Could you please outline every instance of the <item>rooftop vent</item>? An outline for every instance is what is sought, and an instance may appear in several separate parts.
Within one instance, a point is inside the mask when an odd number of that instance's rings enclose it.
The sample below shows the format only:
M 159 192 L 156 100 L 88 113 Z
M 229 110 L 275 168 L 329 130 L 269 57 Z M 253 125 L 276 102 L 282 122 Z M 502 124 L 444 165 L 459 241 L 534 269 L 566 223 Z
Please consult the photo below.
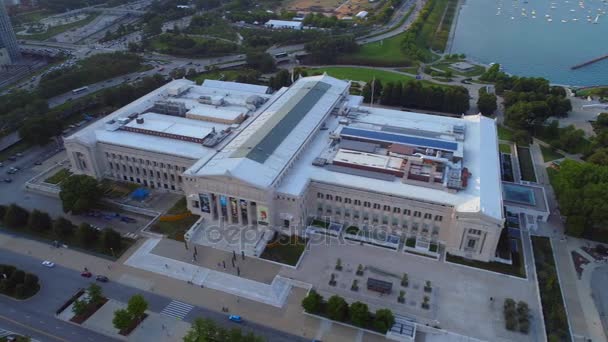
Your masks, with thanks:
M 144 122 L 144 118 L 142 117 L 138 118 L 136 118 L 136 123 L 139 124 L 143 124 Z

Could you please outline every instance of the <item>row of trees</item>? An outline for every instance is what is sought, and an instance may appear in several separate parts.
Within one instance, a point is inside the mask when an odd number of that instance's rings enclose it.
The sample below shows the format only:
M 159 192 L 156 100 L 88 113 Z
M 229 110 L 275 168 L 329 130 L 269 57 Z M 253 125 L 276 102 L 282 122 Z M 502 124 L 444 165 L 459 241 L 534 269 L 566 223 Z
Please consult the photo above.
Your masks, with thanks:
M 241 330 L 237 328 L 234 328 L 229 330 L 219 326 L 211 319 L 202 319 L 200 318 L 195 320 L 186 336 L 184 336 L 183 342 L 206 342 L 210 341 L 219 342 L 263 342 L 264 339 L 251 333 L 243 334 Z
M 340 296 L 334 295 L 325 301 L 323 297 L 314 290 L 311 290 L 307 296 L 302 300 L 302 305 L 307 313 L 315 314 L 325 316 L 336 321 L 347 322 L 359 327 L 375 330 L 383 334 L 394 325 L 395 321 L 393 313 L 388 309 L 379 309 L 374 314 L 370 313 L 367 305 L 361 302 L 355 302 L 350 305 Z
M 495 94 L 488 92 L 486 87 L 484 87 L 479 89 L 479 95 L 477 103 L 478 109 L 481 114 L 487 116 L 493 115 L 497 108 L 497 98 Z
M 425 86 L 422 82 L 415 80 L 411 80 L 403 83 L 399 82 L 388 82 L 384 85 L 378 79 L 373 85 L 374 99 L 379 101 L 382 105 L 400 106 L 459 114 L 465 113 L 469 108 L 469 94 L 466 88 L 459 86 Z M 363 88 L 362 93 L 365 102 L 370 102 L 372 95 L 372 85 L 369 81 Z
M 106 229 L 101 232 L 85 222 L 76 227 L 70 220 L 62 217 L 52 220 L 47 213 L 37 210 L 30 212 L 23 208 L 15 204 L 7 206 L 0 205 L 0 222 L 10 229 L 23 233 L 38 236 L 57 241 L 64 241 L 87 249 L 96 250 L 109 255 L 120 252 L 123 248 L 122 243 L 123 239 L 119 233 L 112 229 Z
M 140 56 L 134 54 L 121 52 L 97 54 L 83 60 L 77 65 L 70 68 L 53 71 L 41 78 L 38 88 L 39 95 L 43 98 L 49 98 L 89 84 L 99 82 L 114 77 L 136 71 L 141 68 L 143 60 Z
M 322 37 L 311 42 L 305 44 L 305 50 L 309 53 L 308 57 L 311 63 L 327 64 L 331 64 L 335 62 L 340 54 L 347 54 L 356 52 L 359 48 L 359 45 L 357 44 L 353 35 L 343 35 L 345 36 Z
M 58 135 L 63 131 L 66 118 L 105 107 L 109 111 L 115 108 L 121 107 L 151 91 L 166 83 L 165 77 L 157 74 L 151 77 L 146 77 L 134 85 L 126 84 L 106 89 L 100 93 L 71 102 L 71 106 L 49 111 L 45 100 L 41 99 L 36 93 L 29 93 L 25 92 L 16 94 L 7 103 L 15 106 L 11 113 L 6 116 L 7 120 L 13 120 L 12 125 L 19 124 L 20 136 L 30 144 L 45 145 L 53 137 Z M 0 98 L 0 122 L 4 121 L 2 115 L 3 98 Z M 29 98 L 32 104 L 21 102 L 21 98 L 25 99 Z M 13 118 L 13 114 L 19 118 Z
M 591 144 L 586 154 L 588 162 L 593 163 L 599 165 L 608 166 L 608 113 L 600 113 L 593 124 L 595 136 L 591 138 Z
M 428 50 L 432 41 L 428 41 L 428 42 L 421 38 L 422 34 L 422 30 L 426 21 L 432 12 L 435 5 L 436 7 L 437 0 L 430 0 L 425 5 L 418 15 L 417 19 L 411 24 L 408 30 L 404 32 L 401 44 L 401 50 L 410 60 L 409 62 L 416 60 L 424 61 L 428 61 L 433 57 Z
M 573 236 L 608 242 L 608 228 L 606 224 L 608 220 L 608 166 L 603 166 L 590 163 L 581 163 L 566 159 L 560 166 L 559 172 L 551 172 L 551 182 L 560 206 L 561 215 L 566 216 L 566 233 Z
M 0 294 L 6 295 L 20 299 L 28 298 L 37 293 L 40 287 L 38 277 L 33 274 L 24 272 L 23 270 L 18 269 L 14 266 L 10 265 L 0 264 Z

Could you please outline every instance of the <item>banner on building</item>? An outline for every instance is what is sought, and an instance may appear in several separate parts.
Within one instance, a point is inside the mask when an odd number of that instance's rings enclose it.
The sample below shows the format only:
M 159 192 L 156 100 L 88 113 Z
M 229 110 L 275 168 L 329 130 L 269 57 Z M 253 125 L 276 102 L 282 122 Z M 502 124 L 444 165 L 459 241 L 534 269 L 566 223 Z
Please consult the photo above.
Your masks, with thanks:
M 209 194 L 199 194 L 200 206 L 201 212 L 208 213 L 212 212 L 211 211 L 210 208 L 211 203 L 210 202 L 210 198 Z
M 267 206 L 257 205 L 257 220 L 258 224 L 263 225 L 269 225 L 269 215 Z

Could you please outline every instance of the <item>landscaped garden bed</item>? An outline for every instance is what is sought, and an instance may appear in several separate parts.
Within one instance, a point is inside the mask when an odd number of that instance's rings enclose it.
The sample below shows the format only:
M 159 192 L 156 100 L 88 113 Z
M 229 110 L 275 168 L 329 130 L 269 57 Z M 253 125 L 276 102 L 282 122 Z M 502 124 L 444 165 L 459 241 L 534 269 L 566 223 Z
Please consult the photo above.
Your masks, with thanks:
M 523 259 L 523 252 L 521 246 L 521 242 L 518 243 L 518 253 L 511 256 L 513 261 L 511 265 L 495 261 L 487 262 L 469 259 L 459 256 L 446 253 L 446 261 L 467 266 L 504 274 L 522 278 L 526 278 L 526 274 Z
M 263 259 L 271 260 L 277 262 L 293 266 L 296 266 L 306 247 L 307 239 L 295 235 L 289 236 L 281 234 L 277 234 L 267 245 L 260 257 Z
M 45 183 L 54 184 L 58 184 L 72 175 L 72 174 L 73 173 L 66 169 L 60 169 L 60 170 L 51 176 L 44 180 Z
M 532 182 L 536 182 L 536 175 L 535 175 L 533 163 L 529 148 L 517 146 L 517 150 L 520 167 L 522 180 Z
M 109 300 L 103 294 L 100 286 L 94 283 L 91 283 L 86 292 L 80 291 L 80 295 L 76 299 L 72 298 L 68 301 L 72 301 L 72 311 L 75 315 L 69 321 L 79 324 L 83 323 L 100 309 Z
M 549 238 L 545 237 L 532 236 L 531 238 L 535 260 L 536 273 L 538 274 L 538 280 L 546 332 L 548 341 L 571 341 L 568 319 L 566 315 L 565 307 L 561 291 L 551 244 Z
M 200 216 L 190 214 L 182 218 L 174 220 L 168 220 L 164 221 L 160 219 L 153 223 L 150 229 L 153 232 L 162 234 L 172 239 L 179 241 L 184 241 L 184 235 L 198 220 Z M 186 213 L 189 213 L 185 196 L 177 201 L 166 213 L 167 216 L 178 215 Z

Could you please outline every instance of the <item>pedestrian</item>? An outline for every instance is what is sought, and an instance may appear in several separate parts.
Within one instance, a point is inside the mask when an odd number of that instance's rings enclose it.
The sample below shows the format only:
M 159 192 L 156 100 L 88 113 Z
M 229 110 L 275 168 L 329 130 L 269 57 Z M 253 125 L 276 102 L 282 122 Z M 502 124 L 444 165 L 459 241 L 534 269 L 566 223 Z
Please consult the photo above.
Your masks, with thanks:
M 490 301 L 493 302 L 494 298 L 493 300 L 493 297 L 490 297 Z

